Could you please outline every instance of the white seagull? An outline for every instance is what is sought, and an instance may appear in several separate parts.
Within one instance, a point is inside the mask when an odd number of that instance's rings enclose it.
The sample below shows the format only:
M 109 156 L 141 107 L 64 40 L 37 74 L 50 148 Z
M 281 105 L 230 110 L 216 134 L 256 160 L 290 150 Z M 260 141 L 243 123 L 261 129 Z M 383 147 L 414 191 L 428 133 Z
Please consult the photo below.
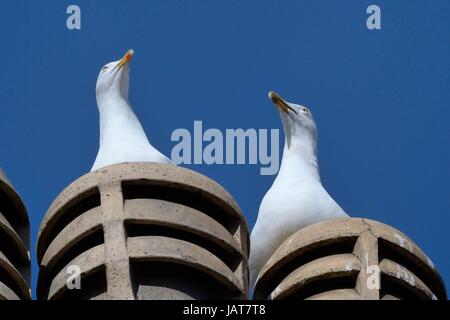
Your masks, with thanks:
M 285 132 L 285 142 L 280 170 L 273 184 L 264 197 L 261 203 L 256 223 L 251 234 L 251 246 L 249 266 L 250 270 L 250 284 L 253 289 L 260 271 L 283 241 L 301 228 L 324 220 L 348 216 L 326 191 L 321 183 L 317 158 L 317 128 L 311 113 L 309 109 L 303 106 L 287 102 L 274 92 L 269 92 L 269 97 L 278 108 Z
M 96 96 L 100 119 L 100 144 L 97 156 L 91 171 L 97 170 L 102 167 L 117 163 L 128 162 L 143 162 L 174 163 L 161 153 L 150 144 L 142 126 L 133 111 L 128 100 L 129 84 L 129 64 L 133 56 L 134 52 L 131 48 L 120 60 L 108 63 L 101 70 L 98 77 L 96 85 Z

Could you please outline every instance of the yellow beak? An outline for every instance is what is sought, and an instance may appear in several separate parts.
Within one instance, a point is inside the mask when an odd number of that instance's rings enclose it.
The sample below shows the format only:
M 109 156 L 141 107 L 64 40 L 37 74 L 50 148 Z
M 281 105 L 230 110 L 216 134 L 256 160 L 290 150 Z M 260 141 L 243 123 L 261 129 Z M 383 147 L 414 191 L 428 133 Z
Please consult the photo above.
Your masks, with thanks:
M 276 106 L 283 111 L 287 113 L 289 112 L 289 110 L 295 113 L 296 114 L 297 112 L 282 98 L 276 93 L 272 91 L 270 91 L 268 95 L 269 95 L 269 97 Z
M 120 69 L 126 65 L 131 61 L 134 54 L 134 50 L 132 49 L 131 49 L 127 51 L 123 57 L 116 66 L 115 68 L 116 68 Z

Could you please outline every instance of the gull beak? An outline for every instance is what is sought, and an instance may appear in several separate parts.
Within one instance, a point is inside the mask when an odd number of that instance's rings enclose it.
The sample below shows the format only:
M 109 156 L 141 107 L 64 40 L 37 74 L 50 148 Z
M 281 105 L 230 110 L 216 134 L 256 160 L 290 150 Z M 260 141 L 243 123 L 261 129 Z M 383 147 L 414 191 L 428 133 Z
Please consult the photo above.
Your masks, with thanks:
M 282 98 L 276 93 L 272 91 L 270 91 L 268 95 L 269 97 L 276 106 L 281 110 L 287 113 L 289 112 L 289 110 L 297 114 L 297 112 Z
M 115 68 L 121 69 L 121 68 L 125 66 L 131 61 L 134 54 L 134 50 L 132 49 L 131 49 L 127 51 L 123 57 L 116 66 Z

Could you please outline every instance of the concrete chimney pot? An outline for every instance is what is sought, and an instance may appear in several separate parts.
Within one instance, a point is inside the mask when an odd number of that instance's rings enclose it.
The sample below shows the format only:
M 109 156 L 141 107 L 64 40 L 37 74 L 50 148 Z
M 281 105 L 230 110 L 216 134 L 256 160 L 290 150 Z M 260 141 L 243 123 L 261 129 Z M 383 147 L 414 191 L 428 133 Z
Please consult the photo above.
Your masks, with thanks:
M 157 299 L 242 299 L 247 298 L 248 276 L 247 260 L 249 251 L 249 235 L 243 214 L 230 194 L 214 181 L 196 172 L 172 165 L 149 163 L 123 163 L 106 167 L 84 175 L 70 185 L 53 201 L 40 226 L 37 247 L 37 257 L 40 268 L 37 290 L 37 299 L 122 299 L 126 300 Z M 68 267 L 74 265 L 80 268 L 81 289 L 69 289 L 68 284 Z
M 373 220 L 358 218 L 341 218 L 314 224 L 297 231 L 280 246 L 260 272 L 254 291 L 254 299 L 280 299 L 344 300 L 423 299 L 446 299 L 445 285 L 439 273 L 429 258 L 414 242 L 401 232 L 390 226 Z M 374 270 L 377 270 L 380 281 L 373 282 Z
M 0 167 L 0 300 L 31 300 L 31 294 L 30 285 L 31 269 L 29 245 L 30 239 L 30 230 L 28 217 L 26 209 L 22 200 L 9 181 Z

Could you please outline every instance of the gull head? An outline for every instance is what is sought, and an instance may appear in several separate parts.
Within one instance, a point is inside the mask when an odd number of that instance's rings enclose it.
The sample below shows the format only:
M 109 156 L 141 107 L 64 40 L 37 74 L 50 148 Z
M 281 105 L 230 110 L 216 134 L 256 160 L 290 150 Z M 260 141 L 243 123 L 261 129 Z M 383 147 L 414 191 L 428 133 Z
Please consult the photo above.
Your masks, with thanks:
M 309 140 L 315 144 L 317 137 L 317 128 L 314 119 L 310 110 L 304 106 L 288 102 L 278 95 L 277 93 L 270 91 L 268 95 L 277 108 L 278 108 L 283 125 L 287 142 L 290 148 L 291 142 L 295 142 Z
M 132 59 L 134 52 L 132 49 L 129 49 L 121 59 L 107 64 L 103 66 L 99 73 L 96 85 L 96 92 L 97 100 L 101 99 L 105 97 L 110 96 L 115 97 L 120 96 L 128 100 L 129 80 L 129 65 Z

